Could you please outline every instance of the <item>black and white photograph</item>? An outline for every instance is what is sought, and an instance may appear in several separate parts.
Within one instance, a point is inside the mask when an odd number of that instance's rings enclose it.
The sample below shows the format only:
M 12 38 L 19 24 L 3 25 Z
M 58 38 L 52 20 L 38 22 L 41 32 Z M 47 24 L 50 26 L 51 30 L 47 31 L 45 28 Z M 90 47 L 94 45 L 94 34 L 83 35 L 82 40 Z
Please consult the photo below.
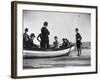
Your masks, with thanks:
M 47 76 L 51 75 L 74 74 L 96 73 L 97 71 L 97 32 L 96 34 L 97 28 L 97 16 L 96 11 L 97 13 L 97 7 L 95 6 L 91 6 L 71 5 L 43 3 L 19 2 L 15 2 L 15 6 L 13 3 L 14 8 L 13 9 L 14 20 L 12 22 L 16 24 L 15 26 L 13 23 L 14 28 L 12 28 L 13 36 L 12 41 L 13 39 L 13 48 L 14 48 L 12 56 L 16 56 L 11 58 L 15 61 L 12 61 L 13 65 L 14 63 L 14 67 L 13 69 L 16 76 L 31 76 L 29 77 L 36 76 L 43 76 L 47 75 Z
M 79 13 L 61 12 L 52 12 L 48 11 L 48 12 L 45 11 L 23 10 L 23 60 L 24 58 L 23 64 L 23 68 L 26 69 L 45 68 L 69 67 L 82 66 L 91 66 L 91 15 L 88 13 Z

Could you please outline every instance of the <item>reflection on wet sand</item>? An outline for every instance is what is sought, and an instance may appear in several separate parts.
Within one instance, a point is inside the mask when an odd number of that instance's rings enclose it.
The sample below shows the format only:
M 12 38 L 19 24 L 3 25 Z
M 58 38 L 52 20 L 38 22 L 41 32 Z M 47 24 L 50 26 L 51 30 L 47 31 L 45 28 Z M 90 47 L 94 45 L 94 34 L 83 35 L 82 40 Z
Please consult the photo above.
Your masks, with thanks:
M 24 59 L 23 62 L 23 69 L 31 69 L 46 68 L 50 68 L 65 67 L 69 67 L 82 66 L 82 67 L 85 66 L 91 66 L 91 53 L 90 55 L 91 52 L 90 51 L 92 50 L 88 49 L 82 49 L 82 53 L 81 56 L 77 56 L 77 51 L 73 51 L 69 53 L 71 54 L 69 56 L 65 56 L 52 58 L 29 58 L 31 59 L 27 58 L 29 59 Z

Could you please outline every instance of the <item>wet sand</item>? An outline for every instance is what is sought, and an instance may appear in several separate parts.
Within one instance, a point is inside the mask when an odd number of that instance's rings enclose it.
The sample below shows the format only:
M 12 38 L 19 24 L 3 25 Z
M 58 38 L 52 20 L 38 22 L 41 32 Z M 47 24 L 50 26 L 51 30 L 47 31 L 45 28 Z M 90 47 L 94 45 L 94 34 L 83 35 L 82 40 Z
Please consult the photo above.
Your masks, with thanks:
M 70 52 L 69 56 L 65 56 L 52 58 L 29 58 L 31 59 L 27 58 L 29 59 L 24 58 L 23 63 L 23 69 L 31 69 L 46 68 L 50 68 L 65 67 L 69 67 L 82 66 L 82 67 L 85 66 L 91 66 L 91 52 L 90 51 L 92 50 L 88 49 L 83 49 L 81 55 L 82 56 L 77 56 L 77 51 L 74 51 Z

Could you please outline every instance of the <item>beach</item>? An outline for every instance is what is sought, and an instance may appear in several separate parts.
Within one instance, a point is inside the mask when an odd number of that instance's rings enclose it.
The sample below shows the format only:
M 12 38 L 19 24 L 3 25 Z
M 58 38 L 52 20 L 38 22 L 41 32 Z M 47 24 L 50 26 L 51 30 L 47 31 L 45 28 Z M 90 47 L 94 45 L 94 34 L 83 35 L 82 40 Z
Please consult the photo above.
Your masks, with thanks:
M 82 52 L 80 56 L 77 56 L 77 52 L 78 51 L 74 50 L 69 53 L 69 56 L 54 57 L 52 58 L 24 58 L 23 61 L 23 69 L 34 69 L 49 68 L 56 68 L 63 67 L 61 68 L 66 67 L 78 67 L 91 66 L 91 49 L 82 49 Z

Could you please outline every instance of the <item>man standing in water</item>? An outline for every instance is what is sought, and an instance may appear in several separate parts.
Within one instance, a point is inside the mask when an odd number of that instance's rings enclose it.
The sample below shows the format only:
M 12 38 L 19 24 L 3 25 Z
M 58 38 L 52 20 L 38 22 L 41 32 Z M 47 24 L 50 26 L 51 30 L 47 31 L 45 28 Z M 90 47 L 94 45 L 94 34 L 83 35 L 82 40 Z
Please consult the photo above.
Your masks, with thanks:
M 82 43 L 81 42 L 82 38 L 79 32 L 79 29 L 77 28 L 75 29 L 76 33 L 76 43 L 78 54 L 79 57 L 81 54 L 81 45 Z
M 45 21 L 43 24 L 43 27 L 41 29 L 42 35 L 44 39 L 43 38 L 42 44 L 44 47 L 45 48 L 49 48 L 49 37 L 50 33 L 47 28 L 48 24 L 49 23 Z

